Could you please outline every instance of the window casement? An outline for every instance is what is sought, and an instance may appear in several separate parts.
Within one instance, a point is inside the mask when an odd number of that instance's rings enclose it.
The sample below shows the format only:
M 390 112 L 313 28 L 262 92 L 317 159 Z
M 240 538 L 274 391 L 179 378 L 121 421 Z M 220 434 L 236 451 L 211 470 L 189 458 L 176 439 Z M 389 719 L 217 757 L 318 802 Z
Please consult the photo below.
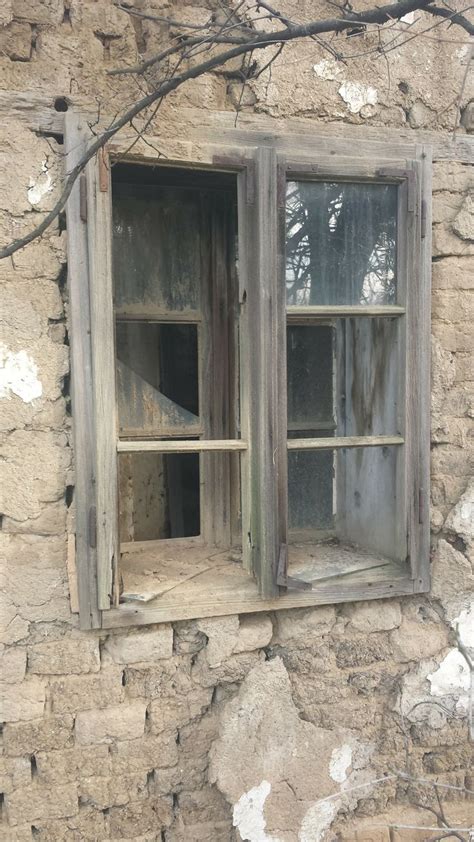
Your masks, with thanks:
M 90 162 L 68 200 L 68 256 L 75 463 L 75 551 L 81 625 L 108 627 L 417 593 L 429 588 L 429 530 L 427 506 L 429 470 L 430 149 L 406 144 L 318 142 L 317 137 L 228 132 L 220 142 L 203 139 L 198 156 L 186 156 L 182 142 L 168 159 L 126 155 L 127 141 L 115 142 Z M 67 167 L 71 168 L 87 146 L 87 132 L 78 114 L 67 114 Z

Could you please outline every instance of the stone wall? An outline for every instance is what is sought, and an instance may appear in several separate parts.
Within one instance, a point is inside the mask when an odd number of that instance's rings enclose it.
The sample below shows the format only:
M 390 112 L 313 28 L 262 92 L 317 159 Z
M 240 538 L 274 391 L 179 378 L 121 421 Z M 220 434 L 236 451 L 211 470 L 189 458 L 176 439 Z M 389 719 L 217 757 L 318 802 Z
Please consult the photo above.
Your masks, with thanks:
M 385 830 L 390 824 L 437 825 L 434 816 L 416 804 L 434 805 L 431 789 L 407 781 L 407 774 L 453 787 L 440 790 L 448 821 L 465 827 L 472 805 L 457 787 L 473 789 L 467 725 L 469 669 L 456 644 L 455 627 L 466 646 L 472 626 L 468 596 L 472 593 L 472 466 L 473 228 L 468 165 L 454 160 L 434 163 L 432 465 L 433 586 L 431 595 L 397 600 L 177 623 L 112 634 L 80 631 L 70 607 L 66 561 L 73 484 L 67 319 L 66 234 L 62 218 L 39 240 L 3 263 L 2 388 L 2 631 L 0 656 L 2 682 L 1 837 L 12 841 L 127 840 L 138 842 L 225 842 L 239 838 L 257 842 L 426 839 L 426 832 Z M 400 129 L 452 130 L 467 54 L 462 30 L 438 28 L 384 58 L 364 57 L 338 64 L 314 42 L 290 46 L 271 73 L 242 87 L 235 75 L 220 71 L 188 84 L 164 103 L 160 118 L 168 126 L 194 108 L 262 113 L 276 120 L 302 116 L 315 121 L 392 126 L 394 139 Z M 132 83 L 106 76 L 108 68 L 137 61 L 137 51 L 153 51 L 166 35 L 162 26 L 131 18 L 106 0 L 3 0 L 0 4 L 1 85 L 4 91 L 33 92 L 52 99 L 65 98 L 116 110 L 136 96 Z M 53 205 L 63 171 L 60 138 L 41 136 L 28 125 L 20 107 L 1 112 L 0 162 L 7 176 L 0 182 L 0 236 L 4 243 L 33 227 Z M 148 1 L 141 8 L 200 22 L 210 10 L 188 2 Z M 278 5 L 288 14 L 330 13 L 324 4 L 286 0 Z M 340 44 L 355 54 L 376 35 Z M 466 88 L 459 136 L 470 122 Z M 418 30 L 433 22 L 423 15 Z

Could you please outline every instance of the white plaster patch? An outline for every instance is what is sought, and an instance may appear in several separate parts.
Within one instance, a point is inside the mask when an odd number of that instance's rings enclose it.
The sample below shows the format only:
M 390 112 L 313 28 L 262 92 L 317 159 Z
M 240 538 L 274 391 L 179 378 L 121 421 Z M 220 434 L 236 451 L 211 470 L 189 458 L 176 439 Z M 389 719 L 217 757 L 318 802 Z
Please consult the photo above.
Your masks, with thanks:
M 338 783 L 343 783 L 347 778 L 347 771 L 351 765 L 352 761 L 352 749 L 350 745 L 345 744 L 340 747 L 333 750 L 330 761 L 329 772 L 332 779 Z
M 457 618 L 454 619 L 451 624 L 457 631 L 461 642 L 467 649 L 474 649 L 474 619 L 473 606 L 471 605 L 467 608 L 462 610 Z
M 41 169 L 41 174 L 37 180 L 30 177 L 29 182 L 29 187 L 27 193 L 28 200 L 32 205 L 36 205 L 40 203 L 44 196 L 53 190 L 53 182 L 50 173 L 49 173 L 46 160 L 42 162 Z
M 376 89 L 358 82 L 346 81 L 339 88 L 338 93 L 346 103 L 351 113 L 357 114 L 366 106 L 375 106 L 378 100 L 378 93 Z M 367 116 L 371 116 L 367 110 Z
M 469 668 L 462 654 L 456 649 L 452 649 L 446 656 L 440 664 L 437 670 L 427 676 L 431 686 L 431 695 L 439 697 L 451 696 L 457 700 L 456 709 L 466 711 L 468 706 L 468 695 L 470 683 L 470 673 Z
M 265 802 L 271 790 L 271 784 L 264 779 L 259 786 L 254 787 L 242 795 L 239 800 L 235 805 L 233 811 L 233 826 L 238 828 L 242 840 L 248 840 L 248 842 L 279 842 L 278 838 L 268 835 L 265 831 L 266 821 L 263 815 L 263 810 Z
M 23 350 L 15 353 L 10 351 L 3 343 L 0 347 L 0 397 L 9 397 L 9 391 L 19 396 L 26 404 L 42 396 L 42 385 L 38 377 L 38 367 L 32 358 Z
M 415 20 L 415 13 L 413 11 L 409 12 L 400 18 L 400 21 L 407 24 L 413 24 Z
M 322 842 L 326 831 L 330 826 L 338 810 L 337 804 L 333 801 L 317 802 L 308 810 L 303 819 L 300 831 L 298 837 L 299 842 Z
M 337 76 L 341 74 L 342 70 L 337 64 L 337 63 L 328 59 L 324 59 L 313 66 L 313 70 L 319 78 L 329 81 L 335 80 Z

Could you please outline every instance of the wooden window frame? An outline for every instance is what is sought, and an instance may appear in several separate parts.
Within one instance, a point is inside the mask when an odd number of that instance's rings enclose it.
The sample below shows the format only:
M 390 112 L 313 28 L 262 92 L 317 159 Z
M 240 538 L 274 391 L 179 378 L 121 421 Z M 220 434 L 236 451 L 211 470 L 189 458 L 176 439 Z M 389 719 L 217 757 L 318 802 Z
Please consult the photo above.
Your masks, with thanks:
M 75 551 L 81 628 L 110 627 L 355 600 L 422 592 L 429 590 L 429 376 L 431 221 L 431 154 L 429 146 L 332 142 L 312 138 L 235 130 L 219 145 L 204 130 L 201 144 L 177 145 L 165 165 L 236 172 L 238 197 L 240 330 L 241 440 L 185 442 L 118 442 L 115 399 L 114 317 L 112 304 L 110 159 L 123 159 L 130 142 L 126 135 L 92 160 L 74 187 L 67 205 L 70 319 L 75 467 Z M 405 323 L 406 348 L 402 362 L 407 384 L 403 437 L 408 469 L 403 488 L 411 570 L 396 568 L 328 578 L 310 590 L 287 572 L 287 449 L 298 445 L 286 443 L 286 308 L 284 278 L 285 183 L 288 174 L 292 178 L 377 181 L 399 184 L 399 261 L 406 279 L 406 302 L 388 307 L 363 307 L 364 316 L 394 315 Z M 206 594 L 194 605 L 165 602 L 134 606 L 118 604 L 117 453 L 138 450 L 159 452 L 208 451 L 241 452 L 242 567 L 256 576 L 258 589 L 249 576 L 238 592 L 231 588 Z M 72 168 L 90 141 L 86 121 L 75 111 L 66 114 L 66 150 L 68 170 Z M 291 309 L 291 319 L 321 318 L 361 314 L 361 307 Z M 125 157 L 128 162 L 157 165 L 148 152 Z M 322 440 L 305 440 L 305 449 L 323 447 Z M 386 437 L 384 444 L 399 444 L 400 437 Z M 351 445 L 378 443 L 367 438 Z M 345 443 L 331 438 L 331 448 Z

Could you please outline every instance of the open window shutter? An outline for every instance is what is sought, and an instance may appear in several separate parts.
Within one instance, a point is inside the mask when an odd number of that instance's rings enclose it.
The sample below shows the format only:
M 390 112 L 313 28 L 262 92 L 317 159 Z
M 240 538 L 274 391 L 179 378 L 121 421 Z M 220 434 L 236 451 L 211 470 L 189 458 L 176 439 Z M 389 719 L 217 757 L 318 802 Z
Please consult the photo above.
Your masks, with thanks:
M 115 393 L 111 261 L 111 211 L 110 178 L 105 160 L 93 158 L 76 180 L 67 204 L 69 315 L 71 359 L 71 389 L 74 430 L 76 566 L 77 571 L 81 628 L 100 627 L 100 611 L 116 604 L 118 519 L 117 466 L 115 421 Z M 92 140 L 90 131 L 82 117 L 73 111 L 66 114 L 65 148 L 67 174 L 76 165 Z
M 95 416 L 96 484 L 96 529 L 98 605 L 103 611 L 118 603 L 118 496 L 114 329 L 112 271 L 112 215 L 110 165 L 107 154 L 102 148 L 89 163 L 86 170 L 87 186 L 87 218 L 90 288 L 90 307 L 94 404 Z

